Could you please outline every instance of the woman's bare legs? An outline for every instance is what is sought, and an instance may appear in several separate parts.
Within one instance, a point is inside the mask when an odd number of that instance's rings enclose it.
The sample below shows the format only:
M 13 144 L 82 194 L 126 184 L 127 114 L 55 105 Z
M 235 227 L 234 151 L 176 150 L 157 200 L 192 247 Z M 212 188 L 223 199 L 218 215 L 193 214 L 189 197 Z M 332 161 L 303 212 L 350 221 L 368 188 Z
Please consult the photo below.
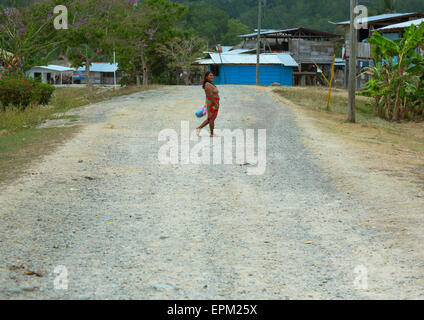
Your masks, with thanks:
M 201 129 L 206 126 L 209 122 L 209 119 L 207 119 L 197 128 L 196 129 L 196 133 L 198 137 L 200 134 Z
M 201 129 L 207 125 L 209 122 L 210 131 L 210 135 L 211 137 L 215 137 L 217 135 L 214 135 L 214 119 L 207 119 L 197 128 L 196 129 L 196 133 L 198 137 L 200 134 Z
M 213 137 L 214 137 L 214 119 L 209 119 L 210 132 L 210 136 Z

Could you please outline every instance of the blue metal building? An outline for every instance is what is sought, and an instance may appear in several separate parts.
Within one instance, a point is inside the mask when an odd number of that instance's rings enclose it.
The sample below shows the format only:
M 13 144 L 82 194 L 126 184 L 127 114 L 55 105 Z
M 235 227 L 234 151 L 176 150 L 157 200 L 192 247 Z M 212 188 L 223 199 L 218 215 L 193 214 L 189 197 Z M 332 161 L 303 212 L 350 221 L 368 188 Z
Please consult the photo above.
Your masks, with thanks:
M 255 54 L 241 53 L 250 51 L 240 49 L 227 52 L 221 54 L 217 53 L 208 53 L 209 57 L 205 59 L 199 59 L 196 64 L 207 65 L 209 69 L 214 73 L 215 77 L 214 84 L 235 84 L 256 85 L 256 60 L 257 58 Z M 282 85 L 289 86 L 293 86 L 293 69 L 299 66 L 289 53 L 264 53 L 260 55 L 260 66 L 259 81 L 260 85 L 270 85 L 276 82 Z

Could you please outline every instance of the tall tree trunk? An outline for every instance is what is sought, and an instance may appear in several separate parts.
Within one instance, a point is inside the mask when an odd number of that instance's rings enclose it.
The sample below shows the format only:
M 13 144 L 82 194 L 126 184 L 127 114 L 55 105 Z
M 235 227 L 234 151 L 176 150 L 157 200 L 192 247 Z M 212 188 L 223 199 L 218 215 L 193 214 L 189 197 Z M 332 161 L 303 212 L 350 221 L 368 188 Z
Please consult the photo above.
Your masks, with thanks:
M 136 80 L 136 86 L 139 87 L 141 86 L 140 75 L 140 71 L 135 65 L 134 69 Z
M 398 78 L 399 83 L 397 84 L 396 93 L 395 104 L 393 112 L 393 121 L 399 121 L 399 117 L 400 109 L 399 104 L 401 103 L 400 99 L 400 95 L 402 83 L 403 75 L 404 77 L 403 66 L 403 60 L 404 59 L 400 58 L 399 65 L 399 80 Z
M 405 119 L 406 111 L 407 99 L 406 95 L 403 99 L 403 101 L 401 109 L 401 119 Z
M 148 84 L 148 70 L 146 60 L 144 54 L 141 55 L 141 56 L 143 76 L 143 86 L 147 86 Z
M 136 74 L 136 86 L 138 87 L 142 86 L 141 85 L 140 73 L 138 71 Z
M 77 53 L 85 62 L 86 78 L 88 90 L 90 96 L 93 92 L 93 87 L 90 74 L 90 66 L 91 64 L 103 51 L 99 49 L 97 49 L 96 52 L 93 57 L 89 58 L 88 56 L 83 54 L 81 51 L 77 51 Z
M 184 70 L 183 68 L 183 77 L 185 84 L 185 85 L 189 85 L 190 83 L 190 72 L 188 70 Z
M 380 117 L 382 116 L 382 109 L 380 105 L 380 104 L 382 97 L 380 96 L 376 96 L 375 98 L 376 110 L 377 116 Z
M 92 82 L 90 74 L 90 69 L 91 59 L 89 59 L 87 58 L 85 62 L 86 70 L 86 80 L 88 89 L 90 96 L 93 92 L 93 89 Z
M 385 118 L 386 120 L 390 120 L 391 99 L 391 94 L 390 89 L 386 96 L 385 113 Z M 387 78 L 385 82 L 385 87 L 390 87 L 391 85 L 391 65 L 392 61 L 389 61 L 389 74 L 386 76 Z
M 145 68 L 143 68 L 143 86 L 147 86 L 148 84 L 148 71 L 147 67 Z
M 399 82 L 397 85 L 395 103 L 392 118 L 393 121 L 399 121 L 399 109 L 400 97 L 400 93 L 402 82 L 401 78 L 399 78 Z
M 391 93 L 388 93 L 387 95 L 385 109 L 385 118 L 386 120 L 390 120 L 390 116 L 391 100 Z

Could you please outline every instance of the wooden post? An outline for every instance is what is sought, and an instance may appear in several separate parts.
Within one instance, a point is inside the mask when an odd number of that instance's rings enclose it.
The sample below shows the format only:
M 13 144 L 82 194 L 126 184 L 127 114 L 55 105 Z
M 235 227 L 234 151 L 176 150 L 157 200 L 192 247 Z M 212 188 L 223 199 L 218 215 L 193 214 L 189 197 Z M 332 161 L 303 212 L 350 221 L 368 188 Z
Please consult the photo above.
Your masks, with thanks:
M 329 110 L 330 104 L 331 93 L 333 81 L 334 72 L 335 64 L 336 55 L 334 55 L 333 60 L 333 62 L 331 72 L 329 86 L 329 91 L 327 103 L 327 107 L 326 105 L 327 110 Z
M 256 74 L 256 85 L 259 85 L 259 79 L 260 61 L 260 43 L 261 25 L 261 18 L 262 14 L 261 3 L 262 0 L 258 0 L 258 27 L 257 46 L 257 55 Z
M 344 74 L 343 85 L 346 90 L 348 87 L 348 78 L 347 80 L 348 74 L 347 69 L 349 64 L 349 60 L 347 58 L 345 61 L 344 70 Z
M 330 86 L 330 83 L 329 82 L 320 68 L 315 61 L 314 63 L 317 69 L 317 72 L 320 73 L 328 85 Z
M 357 0 L 350 0 L 350 56 L 349 61 L 350 65 L 349 70 L 349 87 L 348 110 L 348 115 L 347 117 L 349 122 L 356 123 L 355 114 L 355 99 L 356 85 L 355 81 L 356 75 L 356 69 L 357 39 L 357 30 L 354 23 L 355 17 L 354 10 L 357 5 Z

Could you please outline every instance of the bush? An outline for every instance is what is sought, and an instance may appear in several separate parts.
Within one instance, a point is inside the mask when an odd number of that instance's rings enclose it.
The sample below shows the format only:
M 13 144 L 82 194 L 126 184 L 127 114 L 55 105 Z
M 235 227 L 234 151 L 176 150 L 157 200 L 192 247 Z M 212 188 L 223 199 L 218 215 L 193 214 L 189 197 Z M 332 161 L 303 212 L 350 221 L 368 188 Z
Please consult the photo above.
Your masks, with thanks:
M 35 102 L 41 105 L 47 105 L 49 102 L 55 89 L 54 87 L 48 84 L 40 83 L 36 82 L 35 90 L 37 94 L 35 96 Z
M 130 75 L 126 74 L 120 79 L 119 83 L 121 87 L 128 86 L 136 84 L 136 80 L 135 75 Z
M 26 77 L 15 77 L 0 78 L 0 100 L 3 110 L 8 106 L 11 105 L 19 107 L 23 110 L 30 105 L 34 104 L 38 105 L 39 104 L 43 105 L 48 104 L 54 91 L 54 87 L 50 85 L 37 82 L 36 80 Z

